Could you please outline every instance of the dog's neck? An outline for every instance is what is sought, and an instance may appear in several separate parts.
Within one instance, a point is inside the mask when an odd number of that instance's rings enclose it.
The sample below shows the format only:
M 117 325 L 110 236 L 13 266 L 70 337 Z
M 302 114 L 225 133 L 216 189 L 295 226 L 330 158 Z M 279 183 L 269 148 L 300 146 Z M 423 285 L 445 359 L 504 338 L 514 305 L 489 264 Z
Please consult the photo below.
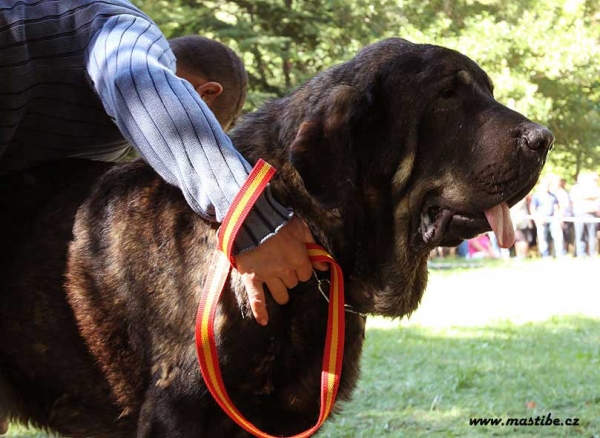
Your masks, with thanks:
M 389 242 L 393 238 L 394 218 L 389 215 L 392 201 L 386 194 L 391 192 L 385 187 L 356 187 L 352 198 L 338 208 L 324 210 L 307 192 L 301 177 L 289 161 L 289 148 L 299 127 L 302 115 L 294 114 L 282 121 L 277 115 L 286 110 L 287 98 L 268 103 L 256 112 L 245 117 L 230 135 L 238 150 L 252 163 L 262 157 L 278 170 L 270 184 L 274 197 L 308 223 L 317 242 L 327 249 L 341 266 L 345 274 L 347 300 L 360 312 L 393 316 L 402 316 L 413 311 L 419 302 L 424 285 L 415 283 L 426 266 L 426 258 L 404 253 Z M 408 271 L 399 267 L 412 266 L 410 278 L 402 277 L 400 273 Z
M 348 205 L 343 205 L 339 208 L 327 210 L 319 207 L 304 189 L 301 180 L 288 163 L 282 163 L 282 171 L 272 184 L 273 195 L 294 210 L 296 214 L 307 222 L 317 242 L 328 250 L 340 265 L 345 275 L 346 293 L 347 302 L 360 313 L 382 315 L 396 317 L 408 315 L 418 306 L 425 284 L 419 282 L 426 278 L 426 256 L 417 256 L 388 244 L 393 234 L 393 218 L 378 214 L 377 206 L 369 204 L 364 198 L 364 192 L 358 187 L 355 199 L 350 200 Z M 401 273 L 411 272 L 410 277 Z M 409 265 L 413 269 L 406 269 Z

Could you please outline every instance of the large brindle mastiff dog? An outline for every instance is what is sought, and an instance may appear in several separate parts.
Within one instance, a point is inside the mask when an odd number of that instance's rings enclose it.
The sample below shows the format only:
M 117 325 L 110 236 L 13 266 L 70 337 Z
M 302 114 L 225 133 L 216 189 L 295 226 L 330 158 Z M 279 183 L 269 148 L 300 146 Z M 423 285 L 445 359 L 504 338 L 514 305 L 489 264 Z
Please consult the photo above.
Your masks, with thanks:
M 247 435 L 222 412 L 210 396 L 199 372 L 194 343 L 195 312 L 215 241 L 215 226 L 191 212 L 179 190 L 163 182 L 152 169 L 142 162 L 118 165 L 66 161 L 2 180 L 2 252 L 0 286 L 0 418 L 30 423 L 70 437 L 241 437 Z M 416 310 L 427 282 L 427 258 L 432 247 L 454 245 L 492 228 L 505 247 L 513 242 L 508 208 L 532 190 L 554 139 L 548 130 L 495 101 L 491 79 L 470 59 L 449 49 L 391 38 L 364 48 L 354 59 L 319 74 L 288 97 L 272 101 L 242 120 L 231 135 L 234 142 L 251 163 L 262 157 L 279 169 L 271 185 L 275 196 L 309 224 L 317 240 L 337 259 L 345 274 L 347 302 L 360 313 L 402 317 Z M 316 424 L 319 408 L 319 383 L 328 305 L 312 280 L 292 290 L 289 304 L 280 306 L 269 300 L 270 323 L 264 328 L 253 320 L 238 274 L 233 271 L 222 300 L 216 328 L 225 383 L 235 404 L 255 425 L 274 435 L 292 435 Z M 357 381 L 366 321 L 361 315 L 348 312 L 342 380 L 338 399 L 348 400 Z

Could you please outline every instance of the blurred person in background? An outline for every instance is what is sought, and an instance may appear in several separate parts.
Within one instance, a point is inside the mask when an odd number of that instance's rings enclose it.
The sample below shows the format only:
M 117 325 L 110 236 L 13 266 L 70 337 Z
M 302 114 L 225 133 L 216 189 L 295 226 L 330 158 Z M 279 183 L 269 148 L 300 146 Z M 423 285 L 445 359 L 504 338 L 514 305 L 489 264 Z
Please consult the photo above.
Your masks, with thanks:
M 530 244 L 534 239 L 535 228 L 532 220 L 528 218 L 530 214 L 528 197 L 525 197 L 512 207 L 510 210 L 512 221 L 515 228 L 515 245 L 514 243 L 515 257 L 518 259 L 523 259 L 529 256 L 529 252 Z
M 572 218 L 573 216 L 572 201 L 569 193 L 566 189 L 566 179 L 557 176 L 553 176 L 552 179 L 551 192 L 557 197 L 561 211 L 563 220 L 562 225 L 564 250 L 565 254 L 569 252 L 569 246 L 574 244 L 574 226 L 572 220 L 565 220 L 565 218 Z
M 575 249 L 576 257 L 597 257 L 597 224 L 595 221 L 600 215 L 600 195 L 599 178 L 597 173 L 586 172 L 579 175 L 577 182 L 571 190 L 571 197 L 573 205 L 573 211 L 575 219 L 574 227 L 575 231 Z
M 484 233 L 477 236 L 473 238 L 468 240 L 468 258 L 471 259 L 494 258 L 498 258 L 498 255 L 494 249 L 488 233 Z
M 533 197 L 530 207 L 531 213 L 534 217 L 537 230 L 537 234 L 538 250 L 543 259 L 551 256 L 551 242 L 553 247 L 555 257 L 561 257 L 565 254 L 563 242 L 562 217 L 559 200 L 551 191 L 551 179 L 547 177 L 540 181 L 538 188 Z

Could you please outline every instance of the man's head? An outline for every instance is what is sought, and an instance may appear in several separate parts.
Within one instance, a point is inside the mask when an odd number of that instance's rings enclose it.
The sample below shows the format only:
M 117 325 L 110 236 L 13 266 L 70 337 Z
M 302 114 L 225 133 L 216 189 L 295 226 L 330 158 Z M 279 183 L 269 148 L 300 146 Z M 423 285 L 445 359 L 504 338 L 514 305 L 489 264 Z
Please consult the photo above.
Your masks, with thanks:
M 242 61 L 232 50 L 223 44 L 207 38 L 195 35 L 191 35 L 168 40 L 177 60 L 177 75 L 190 82 L 215 115 L 223 129 L 227 129 L 241 112 L 247 94 L 247 74 Z

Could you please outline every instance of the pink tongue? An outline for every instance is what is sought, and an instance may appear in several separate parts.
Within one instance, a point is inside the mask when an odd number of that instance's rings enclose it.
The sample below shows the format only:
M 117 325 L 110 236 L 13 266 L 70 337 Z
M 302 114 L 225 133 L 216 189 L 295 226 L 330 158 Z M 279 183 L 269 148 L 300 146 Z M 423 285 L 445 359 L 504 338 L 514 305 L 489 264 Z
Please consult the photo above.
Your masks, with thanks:
M 489 209 L 484 212 L 489 224 L 496 236 L 500 247 L 505 248 L 510 248 L 514 243 L 515 239 L 514 230 L 509 209 L 508 204 L 505 202 Z

